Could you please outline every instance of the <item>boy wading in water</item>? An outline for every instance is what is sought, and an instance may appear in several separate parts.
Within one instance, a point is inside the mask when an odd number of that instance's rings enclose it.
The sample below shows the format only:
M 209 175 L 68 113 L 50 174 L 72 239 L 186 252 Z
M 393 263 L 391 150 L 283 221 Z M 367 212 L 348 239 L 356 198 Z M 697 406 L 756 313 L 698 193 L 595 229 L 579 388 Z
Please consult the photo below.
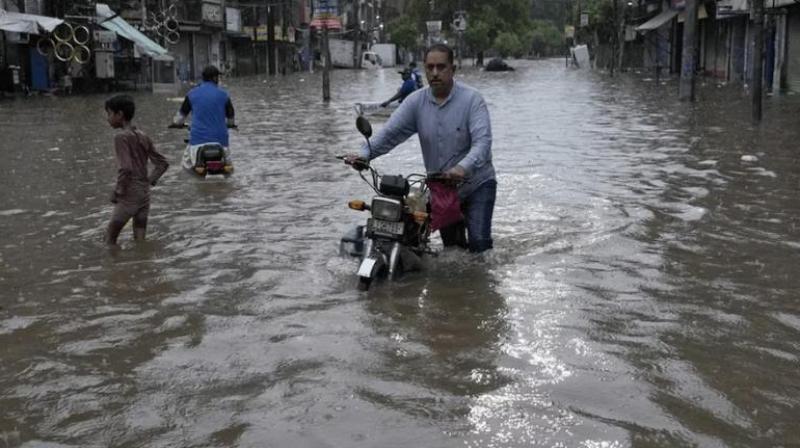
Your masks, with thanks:
M 165 157 L 156 151 L 150 138 L 131 124 L 135 111 L 135 103 L 129 95 L 118 95 L 106 101 L 105 108 L 109 125 L 113 128 L 122 130 L 115 136 L 114 145 L 118 170 L 116 186 L 111 195 L 111 202 L 115 204 L 107 230 L 105 242 L 109 245 L 116 245 L 119 234 L 127 222 L 133 218 L 134 240 L 145 240 L 147 222 L 150 204 L 150 187 L 154 185 L 167 169 L 169 165 Z M 148 176 L 148 160 L 152 161 L 154 169 Z

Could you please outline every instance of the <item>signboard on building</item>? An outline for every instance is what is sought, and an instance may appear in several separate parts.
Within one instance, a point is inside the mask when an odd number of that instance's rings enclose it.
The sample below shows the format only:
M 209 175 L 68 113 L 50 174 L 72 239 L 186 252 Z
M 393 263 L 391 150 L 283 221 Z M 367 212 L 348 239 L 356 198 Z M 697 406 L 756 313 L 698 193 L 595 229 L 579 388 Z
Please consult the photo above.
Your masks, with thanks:
M 241 17 L 241 13 L 240 9 L 227 7 L 225 8 L 226 24 L 226 31 L 230 32 L 239 33 L 242 31 Z
M 439 34 L 441 31 L 442 26 L 442 22 L 440 21 L 427 21 L 426 23 L 426 27 L 429 34 Z
M 749 13 L 749 5 L 747 0 L 719 0 L 716 4 L 716 19 L 722 19 Z
M 327 15 L 332 16 L 338 16 L 338 0 L 317 0 L 314 9 L 314 18 Z
M 260 41 L 268 41 L 268 30 L 267 25 L 259 25 L 255 30 L 255 39 L 253 40 Z M 241 31 L 252 39 L 253 39 L 254 33 L 254 27 L 250 26 L 244 26 Z
M 464 32 L 467 28 L 467 19 L 465 11 L 456 11 L 454 14 L 454 18 L 452 24 L 453 29 L 459 32 Z
M 224 25 L 223 10 L 220 4 L 203 1 L 201 8 L 201 20 L 208 24 L 221 26 Z
M 310 27 L 314 28 L 341 29 L 342 25 L 341 19 L 338 15 L 338 0 L 317 0 L 315 5 L 314 12 Z
M 284 38 L 284 31 L 282 25 L 275 25 L 274 30 L 274 39 L 277 41 L 295 42 L 295 30 L 293 27 L 289 27 L 286 31 L 286 35 Z M 266 42 L 268 39 L 268 29 L 267 25 L 259 25 L 255 31 L 255 40 L 261 42 Z M 246 35 L 253 39 L 254 27 L 250 26 L 244 26 L 241 31 Z

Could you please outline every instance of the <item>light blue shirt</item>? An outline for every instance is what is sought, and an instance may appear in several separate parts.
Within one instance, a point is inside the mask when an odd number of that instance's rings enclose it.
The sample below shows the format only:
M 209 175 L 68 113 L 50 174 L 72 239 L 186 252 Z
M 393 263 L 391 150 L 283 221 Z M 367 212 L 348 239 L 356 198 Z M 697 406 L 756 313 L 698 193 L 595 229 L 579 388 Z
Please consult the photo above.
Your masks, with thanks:
M 438 104 L 429 87 L 415 91 L 405 99 L 383 127 L 371 140 L 371 149 L 365 144 L 361 150 L 361 156 L 370 160 L 387 153 L 417 132 L 427 173 L 443 172 L 457 165 L 461 166 L 466 172 L 465 180 L 459 191 L 461 198 L 469 196 L 480 185 L 495 178 L 495 171 L 493 166 L 491 153 L 492 139 L 490 119 L 487 106 L 482 96 L 475 89 L 456 81 L 449 96 L 442 104 Z

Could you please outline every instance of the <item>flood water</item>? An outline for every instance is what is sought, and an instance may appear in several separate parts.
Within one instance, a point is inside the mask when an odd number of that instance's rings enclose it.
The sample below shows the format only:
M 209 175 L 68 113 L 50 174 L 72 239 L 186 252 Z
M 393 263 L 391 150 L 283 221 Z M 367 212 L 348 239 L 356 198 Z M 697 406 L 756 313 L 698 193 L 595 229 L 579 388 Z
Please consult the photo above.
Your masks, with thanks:
M 396 70 L 333 72 L 331 104 L 322 105 L 320 74 L 225 80 L 236 106 L 240 130 L 231 136 L 237 172 L 229 179 L 197 180 L 180 171 L 183 132 L 165 129 L 181 98 L 137 93 L 137 121 L 173 164 L 153 193 L 147 243 L 133 244 L 130 228 L 124 230 L 118 252 L 101 244 L 115 175 L 111 131 L 106 123 L 102 95 L 0 101 L 0 186 L 0 447 L 92 447 L 722 447 L 793 446 L 800 444 L 800 274 L 798 115 L 800 97 L 778 96 L 766 100 L 764 125 L 751 127 L 749 101 L 740 88 L 704 82 L 696 105 L 678 103 L 676 82 L 656 83 L 644 73 L 615 78 L 565 69 L 562 60 L 513 62 L 517 72 L 487 74 L 467 67 L 457 78 L 481 90 L 489 105 L 494 133 L 494 158 L 499 184 L 494 223 L 495 250 L 482 258 L 449 251 L 430 261 L 426 270 L 360 294 L 355 287 L 356 261 L 338 257 L 338 238 L 366 217 L 346 207 L 347 200 L 371 198 L 369 186 L 333 156 L 358 149 L 362 141 L 354 126 L 353 101 L 384 101 L 400 84 Z M 414 137 L 375 164 L 389 174 L 421 172 L 423 163 Z

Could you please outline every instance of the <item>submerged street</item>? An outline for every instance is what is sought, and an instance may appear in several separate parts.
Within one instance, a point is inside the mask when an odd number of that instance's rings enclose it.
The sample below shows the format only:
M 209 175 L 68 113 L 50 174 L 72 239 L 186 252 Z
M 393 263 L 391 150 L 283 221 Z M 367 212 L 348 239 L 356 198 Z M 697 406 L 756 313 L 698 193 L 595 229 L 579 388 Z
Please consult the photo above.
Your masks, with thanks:
M 121 233 L 121 251 L 110 251 L 101 241 L 112 208 L 107 199 L 115 179 L 113 136 L 102 105 L 107 96 L 43 97 L 0 102 L 0 154 L 4 162 L 0 208 L 0 439 L 12 447 L 520 447 L 791 446 L 798 443 L 800 336 L 799 129 L 800 96 L 778 96 L 766 99 L 764 124 L 752 127 L 748 98 L 739 86 L 702 85 L 695 104 L 678 103 L 676 81 L 659 85 L 642 73 L 615 77 L 564 68 L 564 60 L 514 61 L 516 72 L 486 73 L 468 66 L 455 77 L 481 91 L 491 112 L 498 190 L 494 221 L 495 249 L 482 257 L 451 250 L 428 260 L 427 270 L 361 293 L 355 287 L 356 260 L 339 257 L 338 238 L 367 217 L 346 207 L 349 200 L 372 198 L 370 187 L 334 156 L 357 150 L 364 140 L 355 129 L 354 102 L 387 100 L 401 84 L 396 69 L 332 72 L 332 103 L 321 103 L 321 74 L 223 80 L 236 108 L 239 130 L 230 136 L 236 172 L 231 178 L 198 180 L 180 170 L 185 131 L 166 129 L 182 98 L 136 92 L 136 124 L 150 136 L 172 165 L 153 192 L 147 243 L 133 244 L 130 226 Z M 414 137 L 374 164 L 386 174 L 423 172 L 418 140 Z

